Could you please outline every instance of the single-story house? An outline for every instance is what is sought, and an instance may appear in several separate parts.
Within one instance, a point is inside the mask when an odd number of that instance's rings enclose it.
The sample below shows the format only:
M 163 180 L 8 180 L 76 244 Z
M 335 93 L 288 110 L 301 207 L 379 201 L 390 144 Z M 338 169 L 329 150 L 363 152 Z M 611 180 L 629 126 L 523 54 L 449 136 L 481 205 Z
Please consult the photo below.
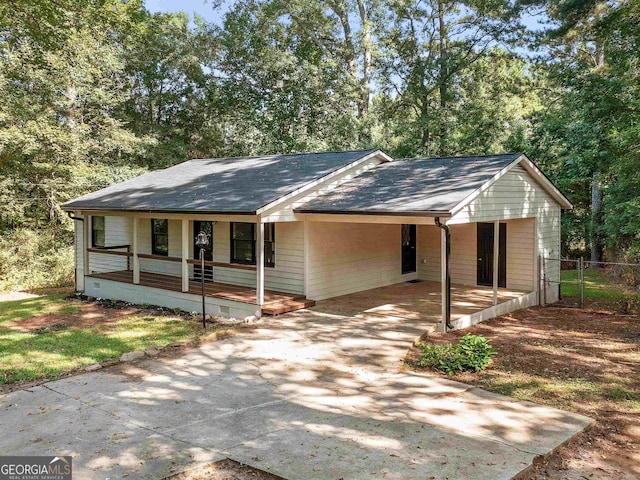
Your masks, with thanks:
M 200 280 L 206 280 L 206 313 L 239 318 L 281 313 L 311 306 L 317 301 L 406 282 L 438 282 L 437 295 L 442 325 L 462 326 L 519 308 L 559 299 L 559 267 L 551 265 L 541 275 L 543 259 L 560 256 L 560 210 L 573 208 L 568 200 L 524 153 L 437 158 L 394 159 L 380 150 L 369 150 L 192 160 L 119 183 L 65 203 L 63 207 L 76 221 L 76 288 L 88 295 L 201 312 Z M 451 318 L 451 285 L 485 288 L 493 298 L 491 306 L 455 323 Z M 202 269 L 194 237 L 203 230 L 211 240 L 205 249 L 205 265 Z M 502 287 L 518 293 L 513 298 L 499 305 L 498 292 Z

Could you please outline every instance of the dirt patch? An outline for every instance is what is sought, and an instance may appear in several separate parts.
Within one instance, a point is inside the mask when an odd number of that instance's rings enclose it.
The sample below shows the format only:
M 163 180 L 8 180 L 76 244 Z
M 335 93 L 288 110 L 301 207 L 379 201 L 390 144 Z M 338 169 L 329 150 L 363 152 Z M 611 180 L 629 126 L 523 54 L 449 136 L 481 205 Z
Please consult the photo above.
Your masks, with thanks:
M 284 480 L 280 477 L 239 463 L 229 459 L 225 459 L 199 468 L 168 477 L 164 480 Z
M 69 305 L 52 307 L 50 311 L 44 314 L 25 319 L 21 319 L 16 321 L 5 322 L 3 326 L 10 329 L 23 332 L 41 331 L 48 330 L 61 330 L 67 328 L 89 328 L 116 322 L 126 316 L 139 312 L 137 308 L 121 309 L 108 309 L 94 303 L 69 300 Z M 64 312 L 70 306 L 76 306 L 79 311 Z
M 572 411 L 592 417 L 597 421 L 593 426 L 548 457 L 537 461 L 532 469 L 521 476 L 521 480 L 560 479 L 640 479 L 640 317 L 607 311 L 594 311 L 553 307 L 541 308 L 537 307 L 519 311 L 460 331 L 447 334 L 436 333 L 423 336 L 422 341 L 432 343 L 454 342 L 466 333 L 480 334 L 488 338 L 499 353 L 486 371 L 477 374 L 465 373 L 456 375 L 454 379 L 492 391 Z M 407 357 L 407 363 L 418 369 L 419 350 L 413 346 Z

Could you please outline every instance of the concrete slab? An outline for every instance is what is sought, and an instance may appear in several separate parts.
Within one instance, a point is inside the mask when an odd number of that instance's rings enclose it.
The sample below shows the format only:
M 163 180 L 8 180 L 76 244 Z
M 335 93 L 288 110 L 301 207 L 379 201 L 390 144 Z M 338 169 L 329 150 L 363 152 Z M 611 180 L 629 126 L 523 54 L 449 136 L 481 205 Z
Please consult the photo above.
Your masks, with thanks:
M 6 434 L 0 438 L 0 454 L 71 454 L 80 479 L 124 478 L 162 478 L 174 469 L 227 457 L 291 479 L 362 478 L 510 478 L 528 466 L 536 456 L 547 452 L 590 424 L 589 418 L 489 393 L 454 381 L 399 370 L 398 366 L 408 347 L 424 326 L 417 322 L 403 322 L 396 317 L 365 314 L 351 317 L 320 312 L 304 311 L 273 318 L 254 331 L 195 349 L 176 359 L 155 358 L 72 377 L 0 398 L 1 423 Z

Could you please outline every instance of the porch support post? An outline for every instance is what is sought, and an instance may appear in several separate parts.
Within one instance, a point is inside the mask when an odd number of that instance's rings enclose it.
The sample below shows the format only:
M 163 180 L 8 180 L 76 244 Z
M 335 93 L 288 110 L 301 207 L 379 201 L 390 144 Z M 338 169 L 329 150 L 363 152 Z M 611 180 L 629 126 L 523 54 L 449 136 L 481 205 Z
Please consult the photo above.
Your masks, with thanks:
M 446 231 L 442 228 L 441 233 L 441 293 L 442 319 L 445 331 L 446 333 L 447 326 L 446 326 L 448 319 L 447 317 L 448 313 L 448 290 L 449 286 L 447 281 L 448 275 L 447 255 L 446 253 L 448 248 Z
M 499 244 L 500 240 L 499 235 L 500 227 L 499 220 L 495 220 L 494 223 L 493 254 L 493 306 L 497 305 L 498 301 L 498 295 L 499 273 Z
M 256 302 L 258 306 L 262 306 L 264 303 L 264 223 L 259 219 L 256 225 Z
M 90 228 L 89 223 L 91 220 L 91 216 L 86 214 L 84 216 L 83 228 L 83 232 L 84 242 L 83 240 L 84 248 L 83 257 L 84 267 L 84 271 L 83 273 L 85 276 L 91 274 L 90 267 L 89 253 L 88 250 L 92 245 L 90 245 Z
M 451 321 L 451 282 L 450 269 L 451 237 L 450 228 L 445 224 L 441 222 L 440 217 L 435 217 L 434 222 L 441 230 L 441 282 L 442 326 L 444 333 L 453 328 Z
M 189 269 L 187 261 L 189 254 L 189 220 L 184 218 L 182 220 L 182 242 L 181 240 L 182 252 L 181 256 L 182 262 L 182 292 L 189 292 Z
M 137 216 L 133 216 L 133 239 L 132 243 L 133 273 L 133 284 L 140 284 L 140 269 L 138 253 L 139 245 L 138 247 L 139 225 L 139 220 Z

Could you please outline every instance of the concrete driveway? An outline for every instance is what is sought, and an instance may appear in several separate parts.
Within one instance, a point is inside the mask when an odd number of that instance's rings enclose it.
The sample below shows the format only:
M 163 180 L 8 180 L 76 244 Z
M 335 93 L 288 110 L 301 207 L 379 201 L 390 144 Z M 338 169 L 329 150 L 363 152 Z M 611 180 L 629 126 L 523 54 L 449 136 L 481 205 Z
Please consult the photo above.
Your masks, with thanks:
M 74 458 L 75 479 L 160 478 L 186 467 L 227 457 L 291 479 L 396 479 L 419 478 L 450 479 L 508 479 L 530 465 L 535 456 L 546 453 L 592 423 L 589 418 L 496 395 L 460 383 L 398 370 L 410 342 L 421 333 L 423 325 L 393 317 L 367 314 L 349 317 L 315 311 L 301 311 L 263 321 L 259 329 L 195 349 L 179 358 L 150 360 L 52 382 L 0 398 L 1 455 L 71 454 Z

